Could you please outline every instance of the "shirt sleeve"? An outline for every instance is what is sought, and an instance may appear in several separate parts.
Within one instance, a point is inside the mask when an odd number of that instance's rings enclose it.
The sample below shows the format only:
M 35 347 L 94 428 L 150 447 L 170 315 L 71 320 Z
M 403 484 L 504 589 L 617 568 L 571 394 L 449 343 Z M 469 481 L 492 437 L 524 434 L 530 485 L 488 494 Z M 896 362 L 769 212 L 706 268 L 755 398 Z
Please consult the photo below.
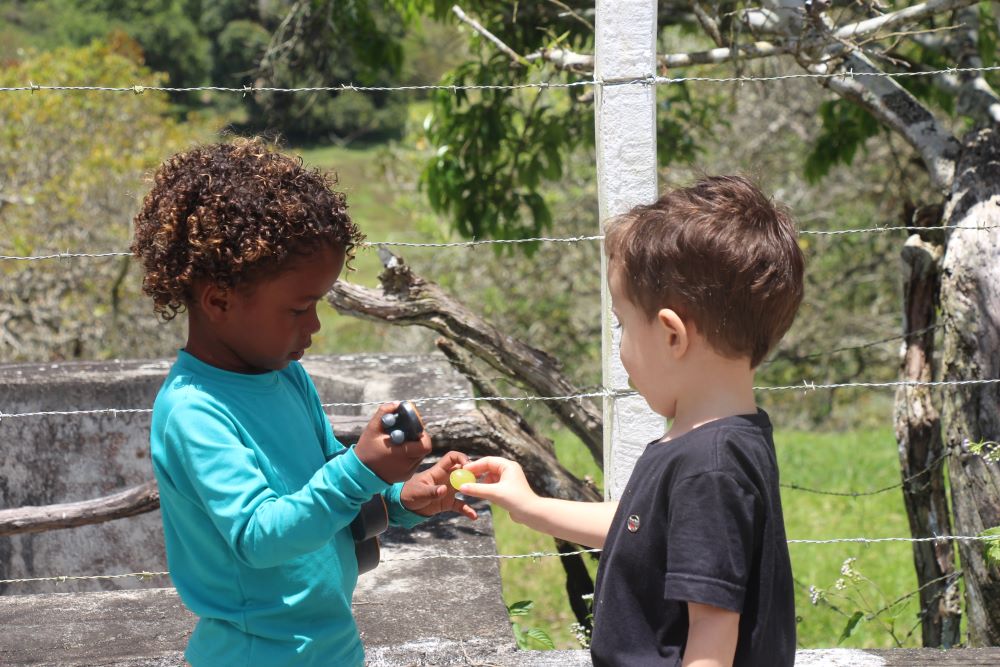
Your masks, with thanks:
M 742 613 L 748 578 L 752 569 L 757 519 L 761 507 L 755 495 L 746 489 L 730 474 L 714 471 L 701 473 L 684 479 L 676 485 L 669 498 L 667 538 L 667 558 L 664 594 L 666 599 L 705 604 Z
M 400 499 L 403 483 L 395 483 L 382 493 L 385 500 L 388 511 L 389 521 L 391 525 L 409 529 L 430 518 L 417 514 L 405 508 Z
M 315 550 L 327 543 L 336 532 L 349 525 L 365 501 L 388 486 L 358 459 L 352 448 L 322 465 L 301 489 L 282 496 L 270 487 L 253 451 L 243 443 L 235 424 L 225 411 L 209 402 L 188 401 L 175 407 L 166 420 L 164 431 L 165 446 L 182 470 L 193 500 L 203 507 L 217 530 L 239 559 L 251 567 L 263 568 L 276 566 L 290 559 Z
M 323 409 L 321 401 L 310 376 L 299 366 L 300 372 L 307 389 L 313 408 L 314 417 L 317 421 L 318 427 L 321 431 L 320 441 L 323 445 L 324 457 L 328 460 L 340 453 L 346 447 L 336 438 L 329 419 Z M 390 486 L 382 492 L 388 511 L 388 517 L 390 525 L 411 528 L 428 518 L 410 511 L 403 506 L 400 499 L 402 483 L 398 483 Z

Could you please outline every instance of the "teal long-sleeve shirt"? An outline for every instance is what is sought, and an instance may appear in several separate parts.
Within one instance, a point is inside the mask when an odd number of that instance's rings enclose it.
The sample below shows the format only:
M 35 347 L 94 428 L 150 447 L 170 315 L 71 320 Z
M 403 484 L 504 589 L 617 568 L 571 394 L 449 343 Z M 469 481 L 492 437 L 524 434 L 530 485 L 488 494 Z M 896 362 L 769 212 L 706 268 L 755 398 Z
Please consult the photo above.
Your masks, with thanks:
M 332 665 L 363 665 L 364 653 L 350 607 L 358 573 L 350 525 L 362 504 L 376 494 L 384 495 L 392 524 L 411 527 L 424 519 L 400 505 L 401 484 L 388 485 L 360 461 L 352 448 L 338 456 L 344 446 L 336 440 L 310 377 L 296 361 L 283 370 L 256 375 L 233 373 L 210 366 L 181 350 L 155 401 L 151 429 L 151 458 L 159 489 L 168 565 L 182 602 L 200 619 L 187 647 L 186 658 L 194 667 L 223 665 L 257 667 Z

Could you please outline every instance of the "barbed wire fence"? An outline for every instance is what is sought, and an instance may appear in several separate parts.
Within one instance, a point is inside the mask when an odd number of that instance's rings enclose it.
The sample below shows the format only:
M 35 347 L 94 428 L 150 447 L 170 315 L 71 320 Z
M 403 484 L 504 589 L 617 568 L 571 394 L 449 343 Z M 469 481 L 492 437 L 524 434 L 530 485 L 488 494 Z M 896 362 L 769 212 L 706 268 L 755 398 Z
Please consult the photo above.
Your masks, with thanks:
M 148 86 L 137 84 L 114 86 L 50 86 L 29 82 L 24 86 L 0 87 L 0 94 L 130 93 L 136 95 L 151 91 L 172 93 L 205 92 L 231 93 L 245 96 L 260 93 L 293 94 L 427 91 L 544 90 L 622 86 L 667 86 L 690 82 L 743 85 L 749 83 L 794 80 L 850 79 L 865 77 L 906 78 L 1000 71 L 1000 66 L 962 68 L 952 67 L 930 71 L 888 72 L 801 73 L 770 76 L 702 77 L 693 76 L 675 77 L 651 76 L 616 80 L 584 79 L 566 82 L 533 82 L 509 85 L 424 85 L 395 87 L 342 85 L 291 88 L 247 86 L 237 87 L 200 86 L 192 87 Z M 1000 378 L 973 378 L 964 380 L 918 382 L 908 381 L 881 382 L 817 383 L 803 379 L 800 384 L 754 387 L 761 392 L 804 392 L 850 388 L 875 390 L 911 387 L 934 387 L 943 389 L 1000 383 Z M 467 241 L 428 243 L 392 241 L 365 242 L 367 246 L 448 249 L 510 244 L 601 242 L 601 234 L 563 238 L 541 237 L 518 239 L 475 239 Z M 850 537 L 819 539 L 789 539 L 788 544 L 823 545 L 905 543 L 923 543 L 989 542 L 1000 540 L 1000 536 L 942 535 L 925 538 L 899 537 Z M 821 489 L 795 483 L 781 483 L 782 487 L 790 491 L 840 497 L 859 498 L 884 494 L 916 482 L 944 463 L 953 454 L 946 452 L 923 468 L 894 484 L 865 490 Z M 432 396 L 410 399 L 417 403 L 464 401 L 545 402 L 597 398 L 632 396 L 636 393 L 602 389 L 565 396 Z M 103 415 L 142 415 L 152 413 L 148 408 L 113 407 L 85 410 L 5 412 L 0 405 L 0 422 L 17 419 Z M 49 253 L 23 255 L 1 254 L 0 261 L 29 262 L 126 257 L 132 255 L 128 251 L 68 249 Z M 463 555 L 442 553 L 384 558 L 384 562 L 438 559 L 534 559 L 598 553 L 600 549 L 585 549 L 573 552 Z M 63 575 L 40 577 L 0 579 L 0 585 L 46 582 L 60 583 L 83 580 L 151 579 L 168 576 L 169 572 L 133 572 L 101 575 Z M 801 236 L 835 237 L 863 234 L 914 233 L 919 228 L 903 225 L 831 230 L 800 229 Z M 805 358 L 818 358 L 846 351 L 863 349 L 920 335 L 944 326 L 938 325 L 927 329 L 813 353 Z M 386 401 L 323 403 L 324 408 L 350 407 L 355 408 L 370 407 Z M 975 227 L 950 227 L 947 232 L 992 230 L 998 226 L 983 225 Z M 917 594 L 916 590 L 899 598 L 903 601 Z

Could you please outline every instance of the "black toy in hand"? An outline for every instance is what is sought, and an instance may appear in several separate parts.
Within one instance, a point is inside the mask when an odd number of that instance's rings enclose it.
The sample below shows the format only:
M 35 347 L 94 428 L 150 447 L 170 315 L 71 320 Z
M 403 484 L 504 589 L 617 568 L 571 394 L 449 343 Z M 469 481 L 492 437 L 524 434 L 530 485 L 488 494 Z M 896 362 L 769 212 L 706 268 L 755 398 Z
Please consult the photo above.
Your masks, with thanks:
M 383 429 L 389 434 L 392 443 L 398 445 L 408 441 L 417 441 L 424 430 L 420 416 L 412 402 L 402 401 L 395 412 L 389 413 L 382 416 L 381 421 Z

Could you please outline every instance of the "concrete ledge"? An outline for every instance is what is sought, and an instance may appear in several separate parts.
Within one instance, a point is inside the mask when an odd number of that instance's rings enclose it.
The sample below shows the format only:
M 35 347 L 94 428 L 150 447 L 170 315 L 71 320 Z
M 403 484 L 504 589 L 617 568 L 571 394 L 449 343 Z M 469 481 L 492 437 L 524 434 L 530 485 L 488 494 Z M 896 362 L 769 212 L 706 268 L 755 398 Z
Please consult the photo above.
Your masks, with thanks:
M 377 569 L 361 577 L 354 596 L 354 610 L 371 665 L 465 664 L 465 653 L 492 663 L 517 651 L 502 598 L 498 561 L 493 558 L 454 559 L 458 556 L 495 556 L 491 513 L 485 505 L 479 505 L 480 519 L 474 522 L 456 515 L 438 516 L 410 531 L 391 529 L 381 539 L 383 562 Z M 0 666 L 45 665 L 64 667 L 102 666 L 137 667 L 183 664 L 182 653 L 196 621 L 172 588 L 0 596 Z
M 491 516 L 487 508 L 479 506 L 481 518 L 476 523 L 454 515 L 437 517 L 411 531 L 390 530 L 383 540 L 383 564 L 360 579 L 354 598 L 354 609 L 367 651 L 369 667 L 452 667 L 480 665 L 495 667 L 591 667 L 588 651 L 521 651 L 516 648 L 501 595 L 498 560 L 490 558 L 458 559 L 454 557 L 495 554 Z M 183 650 L 196 621 L 170 587 L 153 589 L 0 596 L 0 665 L 66 667 L 174 667 L 183 664 Z M 1000 665 L 1000 649 L 910 650 L 867 650 L 836 649 L 798 651 L 797 667 L 959 667 Z

